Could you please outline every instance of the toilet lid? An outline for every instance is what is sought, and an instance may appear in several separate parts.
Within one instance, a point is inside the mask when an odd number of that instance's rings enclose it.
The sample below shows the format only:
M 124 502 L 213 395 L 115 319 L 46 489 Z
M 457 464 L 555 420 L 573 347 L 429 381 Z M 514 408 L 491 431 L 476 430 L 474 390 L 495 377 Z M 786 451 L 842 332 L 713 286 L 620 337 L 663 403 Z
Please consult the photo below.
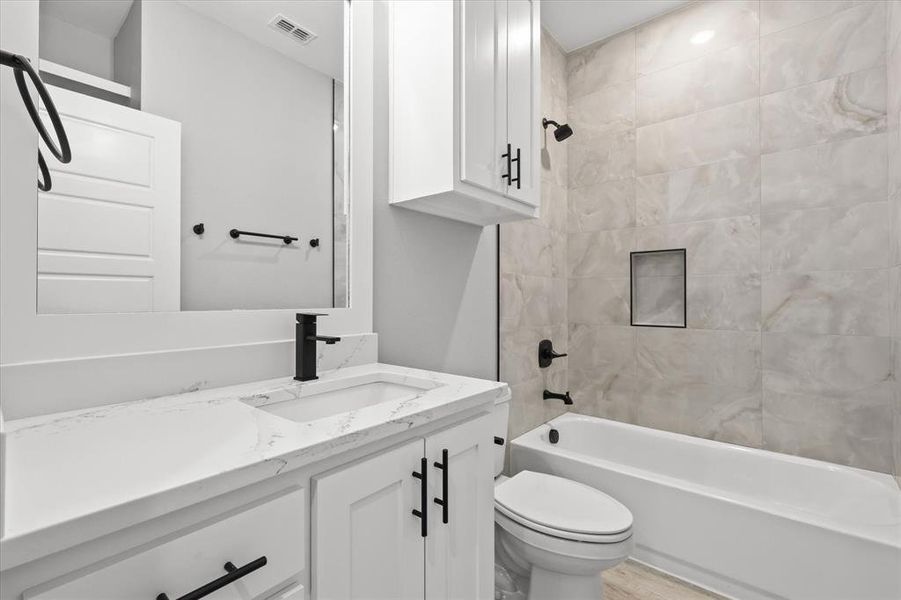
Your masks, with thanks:
M 525 520 L 557 531 L 602 535 L 621 533 L 632 527 L 633 519 L 631 512 L 615 499 L 600 491 L 587 485 L 557 476 L 529 471 L 523 471 L 497 486 L 495 490 L 495 500 L 497 504 Z

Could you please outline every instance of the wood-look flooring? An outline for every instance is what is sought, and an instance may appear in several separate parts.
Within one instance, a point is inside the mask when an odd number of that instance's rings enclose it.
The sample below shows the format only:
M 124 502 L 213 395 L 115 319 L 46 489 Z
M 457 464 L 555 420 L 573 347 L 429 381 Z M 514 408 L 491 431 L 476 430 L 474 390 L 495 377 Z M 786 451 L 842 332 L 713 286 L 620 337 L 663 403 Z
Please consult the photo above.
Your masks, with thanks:
M 636 562 L 629 560 L 614 568 L 603 572 L 604 590 L 604 600 L 724 600 L 724 597 L 700 588 L 674 577 Z

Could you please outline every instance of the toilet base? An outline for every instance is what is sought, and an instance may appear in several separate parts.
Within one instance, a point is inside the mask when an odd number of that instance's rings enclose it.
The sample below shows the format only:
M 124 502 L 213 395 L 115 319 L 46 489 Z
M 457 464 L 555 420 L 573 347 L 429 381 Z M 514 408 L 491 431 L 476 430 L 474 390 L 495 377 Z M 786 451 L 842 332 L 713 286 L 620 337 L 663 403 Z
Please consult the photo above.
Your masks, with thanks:
M 601 600 L 603 593 L 603 585 L 600 573 L 593 575 L 575 575 L 552 572 L 532 565 L 529 582 L 528 600 Z

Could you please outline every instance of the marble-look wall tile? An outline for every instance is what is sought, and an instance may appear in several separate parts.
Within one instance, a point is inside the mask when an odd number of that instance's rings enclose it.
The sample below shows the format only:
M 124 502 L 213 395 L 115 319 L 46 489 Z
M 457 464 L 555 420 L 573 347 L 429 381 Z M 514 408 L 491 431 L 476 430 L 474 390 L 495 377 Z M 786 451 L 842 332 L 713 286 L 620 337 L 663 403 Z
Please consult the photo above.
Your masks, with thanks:
M 595 135 L 625 131 L 635 127 L 636 97 L 635 83 L 630 80 L 622 83 L 612 84 L 593 92 L 570 99 L 567 109 L 568 121 L 580 136 Z
M 760 387 L 760 334 L 754 333 L 669 329 L 639 329 L 637 337 L 637 389 L 636 398 L 638 422 L 644 425 L 745 445 L 759 446 L 761 442 Z
M 838 397 L 866 392 L 888 398 L 892 379 L 891 358 L 891 341 L 888 337 L 806 334 L 765 332 L 763 336 L 764 391 L 785 394 L 805 394 Z
M 645 226 L 757 214 L 759 208 L 760 190 L 760 161 L 757 157 L 729 160 L 684 170 L 646 176 L 637 178 L 635 188 L 635 217 L 638 226 Z
M 885 336 L 889 330 L 890 304 L 889 271 L 882 269 L 805 273 L 774 273 L 764 275 L 762 298 L 763 326 L 766 331 L 850 335 Z
M 686 248 L 688 275 L 736 274 L 754 273 L 759 271 L 760 225 L 758 218 L 754 216 L 638 228 L 635 244 L 636 251 L 678 248 Z
M 885 64 L 886 43 L 886 8 L 884 2 L 868 2 L 846 10 L 788 29 L 762 37 L 760 41 L 760 83 L 761 93 L 765 94 L 854 72 L 869 69 Z
M 888 267 L 889 232 L 888 227 L 889 211 L 887 202 L 874 202 L 854 206 L 767 213 L 761 214 L 761 264 L 764 271 L 785 271 L 806 272 L 822 270 L 852 270 Z
M 532 222 L 516 222 L 502 226 L 499 238 L 501 252 L 500 261 L 500 272 L 542 276 L 546 277 L 565 276 L 566 270 L 566 256 L 565 233 L 538 226 Z
M 887 5 L 888 10 L 887 57 L 887 88 L 888 126 L 892 128 L 901 128 L 901 0 L 890 0 Z
M 762 443 L 762 421 L 759 389 L 748 391 L 696 382 L 673 383 L 669 381 L 650 379 L 639 373 L 635 401 L 635 422 L 640 425 L 714 440 L 758 448 Z
M 761 0 L 760 7 L 760 32 L 762 36 L 802 24 L 852 7 L 862 3 L 861 1 L 845 0 Z
M 568 282 L 568 303 L 567 316 L 569 324 L 583 324 L 628 326 L 630 322 L 630 303 L 629 278 L 593 278 L 571 278 Z
M 756 156 L 759 151 L 759 120 L 758 101 L 754 99 L 659 123 L 642 127 L 637 130 L 637 174 L 645 175 L 687 168 L 722 160 Z
M 891 407 L 883 396 L 864 393 L 834 397 L 811 394 L 789 394 L 765 391 L 763 397 L 763 448 L 772 451 L 793 454 L 887 473 L 891 470 L 892 420 Z
M 635 63 L 635 31 L 631 30 L 614 37 L 578 50 L 567 57 L 567 90 L 570 100 L 596 91 L 605 86 L 634 79 L 636 70 Z
M 764 333 L 763 338 L 764 397 L 764 442 L 767 449 L 795 453 L 840 463 L 885 471 L 889 463 L 892 430 L 891 421 L 891 342 L 887 337 L 811 335 L 787 333 Z
M 886 69 L 876 68 L 790 89 L 764 96 L 760 99 L 760 116 L 761 146 L 764 153 L 774 152 L 837 140 L 878 133 L 886 130 Z
M 686 322 L 685 315 L 685 279 L 680 276 L 666 276 L 644 277 L 633 277 L 632 284 L 632 320 L 635 324 L 659 326 L 684 327 Z
M 516 330 L 525 327 L 531 328 L 566 323 L 566 280 L 562 278 L 554 278 L 505 273 L 501 275 L 502 316 L 501 327 L 504 331 Z
M 887 134 L 878 134 L 763 155 L 760 159 L 761 173 L 761 211 L 798 209 L 878 201 L 886 196 L 887 170 Z
M 569 267 L 569 274 L 570 278 L 593 277 L 629 277 L 629 256 L 634 247 L 635 233 L 634 229 L 621 229 L 623 230 L 602 231 L 583 233 L 569 233 L 567 252 Z
M 637 358 L 639 379 L 665 380 L 674 384 L 700 383 L 745 391 L 757 391 L 760 381 L 760 335 L 755 332 L 744 332 L 680 329 L 640 328 L 637 335 Z
M 566 187 L 557 184 L 548 177 L 541 180 L 541 205 L 539 218 L 532 222 L 537 225 L 554 231 L 563 233 L 567 231 L 568 205 Z
M 566 141 L 571 162 L 568 164 L 569 190 L 593 185 L 607 181 L 627 179 L 634 176 L 635 166 L 635 130 L 629 130 L 617 133 L 593 135 L 585 133 L 575 135 Z
M 697 276 L 688 277 L 687 290 L 688 327 L 694 329 L 732 330 L 739 331 L 759 331 L 761 322 L 761 280 L 758 273 L 727 275 Z
M 637 81 L 637 119 L 639 125 L 646 125 L 757 97 L 759 68 L 758 41 L 754 39 L 721 52 L 716 53 L 640 77 Z
M 606 327 L 575 323 L 569 323 L 569 385 L 577 412 L 634 423 L 635 404 L 633 400 L 635 384 L 635 329 L 628 327 Z
M 665 15 L 638 28 L 637 39 L 637 65 L 639 74 L 650 73 L 727 48 L 757 37 L 759 27 L 758 2 L 754 0 L 733 0 L 728 2 L 702 2 L 694 3 L 681 10 Z M 694 35 L 702 31 L 712 31 L 714 36 L 705 42 L 692 41 Z
M 568 231 L 573 232 L 585 232 L 625 228 L 635 226 L 635 179 L 614 180 L 588 186 L 574 188 L 568 191 Z

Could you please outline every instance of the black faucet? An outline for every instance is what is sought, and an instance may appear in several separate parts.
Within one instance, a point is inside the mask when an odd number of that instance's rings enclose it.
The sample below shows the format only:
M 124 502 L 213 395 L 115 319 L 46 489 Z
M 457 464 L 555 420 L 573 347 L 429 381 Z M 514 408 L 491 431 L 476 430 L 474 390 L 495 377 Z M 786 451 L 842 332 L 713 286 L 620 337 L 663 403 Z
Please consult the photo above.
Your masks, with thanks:
M 565 405 L 572 405 L 573 401 L 568 390 L 565 394 L 556 393 L 548 391 L 546 388 L 543 392 L 543 399 L 547 400 L 550 399 L 559 399 L 563 401 Z
M 341 340 L 341 337 L 321 336 L 317 335 L 317 317 L 326 315 L 297 313 L 296 320 L 295 375 L 294 379 L 300 381 L 318 380 L 317 371 L 316 341 L 322 341 L 329 345 L 333 344 Z

